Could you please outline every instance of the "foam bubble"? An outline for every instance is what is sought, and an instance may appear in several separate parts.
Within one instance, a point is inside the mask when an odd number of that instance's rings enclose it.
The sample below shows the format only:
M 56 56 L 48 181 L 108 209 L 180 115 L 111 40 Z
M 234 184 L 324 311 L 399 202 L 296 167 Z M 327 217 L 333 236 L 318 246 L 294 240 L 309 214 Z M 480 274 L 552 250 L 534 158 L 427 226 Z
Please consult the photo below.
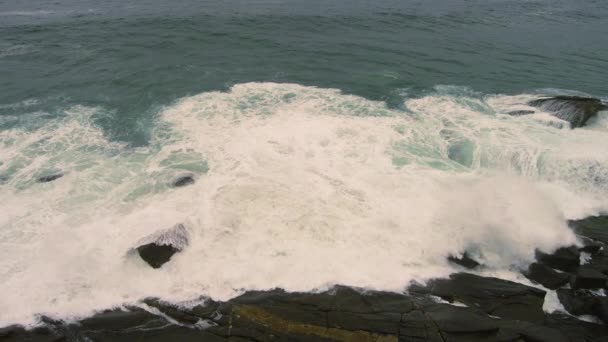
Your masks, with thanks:
M 558 130 L 533 121 L 500 117 L 491 99 L 439 93 L 406 101 L 408 112 L 386 108 L 385 104 L 325 89 L 288 84 L 250 83 L 235 86 L 228 92 L 211 92 L 185 98 L 161 111 L 149 146 L 135 149 L 106 140 L 102 132 L 90 123 L 96 108 L 74 107 L 67 116 L 32 130 L 14 128 L 0 132 L 0 174 L 6 178 L 0 198 L 8 215 L 0 219 L 0 291 L 12 295 L 0 297 L 0 324 L 31 322 L 36 313 L 69 319 L 152 295 L 175 302 L 206 295 L 223 301 L 249 289 L 282 288 L 295 291 L 321 290 L 337 283 L 374 289 L 402 291 L 410 281 L 448 275 L 455 270 L 445 257 L 467 250 L 494 271 L 514 276 L 510 270 L 533 261 L 535 247 L 547 251 L 576 241 L 564 218 L 602 208 L 607 160 L 601 148 L 608 139 L 603 132 Z M 143 237 L 183 222 L 190 234 L 190 245 L 157 271 L 127 252 Z M 51 168 L 62 169 L 67 175 L 53 182 L 40 184 L 33 181 L 37 171 Z M 178 189 L 169 186 L 176 175 L 185 172 L 196 174 L 197 183 Z

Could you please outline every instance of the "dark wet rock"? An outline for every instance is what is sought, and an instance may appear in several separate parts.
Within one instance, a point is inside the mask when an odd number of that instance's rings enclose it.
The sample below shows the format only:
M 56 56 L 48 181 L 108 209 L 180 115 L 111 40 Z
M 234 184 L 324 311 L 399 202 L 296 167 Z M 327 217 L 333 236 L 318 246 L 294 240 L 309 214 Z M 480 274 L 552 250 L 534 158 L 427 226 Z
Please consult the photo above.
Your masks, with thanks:
M 566 272 L 574 272 L 578 267 L 580 263 L 580 251 L 574 245 L 569 247 L 564 247 L 557 249 L 554 253 L 550 254 L 544 253 L 536 250 L 536 257 L 538 262 L 559 270 Z
M 479 334 L 496 333 L 499 329 L 498 320 L 489 317 L 482 312 L 477 310 L 472 310 L 465 307 L 458 307 L 444 304 L 442 305 L 435 305 L 427 307 L 423 311 L 434 321 L 442 332 L 449 333 L 475 333 Z
M 536 298 L 542 291 L 536 292 L 523 285 L 499 282 L 491 278 L 460 274 L 455 282 L 455 287 L 471 286 L 472 304 L 481 303 L 477 306 L 461 307 L 440 303 L 427 296 L 373 291 L 363 291 L 341 286 L 322 293 L 288 293 L 281 290 L 247 292 L 241 296 L 224 303 L 209 302 L 190 308 L 167 303 L 156 299 L 146 299 L 145 303 L 163 313 L 159 316 L 137 308 L 131 308 L 127 311 L 114 310 L 98 314 L 77 324 L 66 325 L 62 322 L 48 321 L 53 326 L 48 336 L 59 337 L 68 342 L 95 341 L 197 341 L 251 342 L 258 341 L 347 342 L 351 341 L 370 342 L 429 341 L 443 342 L 508 341 L 577 342 L 599 341 L 608 334 L 608 327 L 575 320 L 568 316 L 548 315 L 538 322 L 521 318 L 493 317 L 495 310 L 488 310 L 489 300 L 493 299 L 495 308 L 525 302 L 527 294 Z M 14 341 L 41 340 L 45 339 L 32 339 L 33 332 L 17 328 L 18 338 Z M 599 308 L 597 304 L 591 308 L 597 314 Z
M 578 249 L 582 252 L 587 253 L 591 255 L 599 254 L 604 247 L 605 249 L 605 245 L 599 242 L 591 241 L 586 241 L 584 246 Z
M 596 216 L 585 218 L 585 219 L 569 221 L 569 225 L 574 229 L 576 233 L 588 238 L 608 244 L 608 215 L 604 215 L 602 216 Z
M 400 325 L 399 337 L 399 341 L 424 341 L 443 342 L 444 340 L 439 329 L 435 323 L 429 319 L 427 315 L 422 310 L 417 310 L 404 314 L 402 317 L 402 321 Z
M 608 324 L 608 297 L 603 296 L 605 297 L 598 297 L 596 298 L 596 302 L 594 303 L 593 312 L 596 316 L 606 324 Z
M 161 317 L 152 314 L 142 309 L 133 308 L 129 311 L 121 310 L 112 310 L 99 313 L 91 317 L 80 321 L 80 328 L 83 330 L 100 330 L 117 331 L 134 328 L 151 328 L 166 325 L 166 321 Z
M 538 263 L 532 263 L 525 272 L 521 272 L 524 276 L 533 281 L 540 284 L 549 289 L 556 289 L 568 283 L 570 279 L 570 275 L 567 273 L 562 273 L 554 270 L 546 265 Z
M 37 182 L 41 183 L 45 183 L 53 181 L 60 178 L 64 176 L 64 174 L 62 173 L 56 173 L 54 174 L 41 176 L 37 178 Z
M 348 287 L 340 286 L 335 288 L 328 294 L 334 297 L 332 303 L 331 310 L 341 311 L 358 312 L 362 313 L 369 312 L 400 312 L 398 313 L 408 312 L 414 309 L 416 305 L 415 301 L 410 297 L 404 294 L 376 291 L 370 291 L 360 292 Z
M 212 301 L 208 301 L 203 304 L 200 304 L 193 307 L 185 307 L 162 301 L 156 298 L 149 298 L 144 300 L 146 304 L 157 309 L 164 314 L 173 319 L 181 323 L 188 324 L 195 324 L 202 320 L 208 320 L 214 318 L 219 305 L 219 303 Z
M 597 112 L 608 109 L 608 107 L 598 99 L 578 96 L 556 96 L 530 101 L 529 105 L 542 109 L 544 111 L 550 112 L 557 117 L 563 120 L 570 122 L 571 128 L 583 127 L 589 119 L 597 114 Z
M 559 331 L 571 342 L 608 342 L 608 326 L 586 322 L 564 314 L 548 314 L 543 325 Z
M 570 284 L 573 289 L 597 289 L 606 287 L 608 277 L 599 271 L 594 269 L 589 266 L 585 266 L 578 269 L 576 273 L 571 277 Z
M 227 339 L 202 330 L 186 326 L 172 325 L 167 325 L 161 328 L 151 329 L 134 329 L 115 332 L 89 332 L 78 337 L 81 339 L 68 340 L 75 342 L 95 341 L 96 342 L 136 342 L 140 341 L 145 342 L 230 342 L 234 341 L 238 342 L 242 341 L 253 342 L 252 340 Z
M 544 316 L 542 306 L 544 301 L 545 291 L 513 282 L 491 277 L 482 277 L 477 275 L 465 273 L 457 273 L 451 275 L 449 279 L 437 279 L 430 282 L 425 286 L 414 286 L 409 289 L 414 293 L 432 294 L 450 302 L 458 301 L 468 305 L 477 307 L 487 313 L 498 317 L 536 322 L 542 320 Z
M 556 292 L 559 299 L 562 304 L 566 310 L 570 313 L 574 315 L 578 315 L 593 314 L 593 310 L 595 303 L 596 297 L 590 293 L 586 291 L 581 290 L 563 289 L 558 289 Z
M 16 325 L 12 325 L 4 328 L 0 328 L 0 341 L 4 342 L 15 341 L 22 341 L 51 342 L 66 341 L 66 335 L 47 326 L 37 327 L 31 330 L 27 330 L 20 326 Z
M 189 233 L 183 224 L 179 224 L 169 229 L 160 231 L 141 240 L 140 241 L 135 249 L 141 258 L 154 268 L 159 268 L 164 264 L 169 261 L 174 254 L 183 250 L 189 243 Z
M 358 330 L 372 331 L 382 334 L 387 334 L 398 335 L 401 318 L 401 313 L 384 312 L 382 313 L 354 313 L 339 311 L 331 311 L 327 313 L 327 323 L 328 327 L 355 331 Z
M 148 263 L 151 267 L 156 268 L 160 268 L 164 264 L 169 261 L 174 254 L 180 251 L 179 249 L 174 247 L 170 245 L 161 245 L 154 243 L 143 245 L 138 247 L 137 250 L 141 258 Z
M 514 116 L 518 116 L 534 114 L 536 112 L 533 110 L 517 110 L 515 111 L 511 111 L 506 114 L 508 114 Z
M 0 338 L 4 338 L 17 335 L 18 334 L 25 332 L 25 330 L 22 326 L 16 325 L 13 325 L 1 328 L 0 329 Z
M 195 183 L 195 180 L 193 176 L 189 175 L 184 175 L 179 177 L 172 182 L 172 186 L 175 187 L 181 187 L 193 184 Z
M 464 252 L 461 256 L 449 256 L 448 259 L 451 262 L 466 268 L 471 269 L 475 268 L 479 266 L 481 264 L 469 256 L 468 252 Z

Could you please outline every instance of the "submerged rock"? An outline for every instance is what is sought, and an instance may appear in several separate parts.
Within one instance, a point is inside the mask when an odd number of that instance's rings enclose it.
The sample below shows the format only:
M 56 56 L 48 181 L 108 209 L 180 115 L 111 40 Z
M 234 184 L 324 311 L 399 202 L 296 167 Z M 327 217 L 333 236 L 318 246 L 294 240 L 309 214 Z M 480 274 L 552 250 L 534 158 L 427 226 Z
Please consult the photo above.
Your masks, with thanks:
M 160 231 L 141 240 L 138 244 L 139 246 L 135 248 L 141 258 L 154 268 L 159 268 L 164 264 L 169 261 L 174 254 L 182 250 L 189 244 L 189 233 L 183 224 L 179 224 L 169 229 Z
M 556 96 L 554 97 L 544 98 L 531 101 L 529 105 L 533 106 L 552 113 L 557 117 L 563 120 L 570 122 L 572 128 L 583 127 L 590 118 L 597 114 L 597 112 L 608 109 L 608 107 L 601 100 L 593 98 L 576 96 Z
M 514 116 L 518 116 L 534 114 L 536 112 L 533 110 L 517 110 L 515 111 L 511 111 L 506 114 L 508 114 Z
M 461 256 L 455 256 L 451 255 L 448 257 L 448 261 L 464 267 L 470 269 L 471 269 L 475 268 L 481 264 L 469 256 L 468 252 L 464 252 Z
M 546 265 L 538 263 L 532 263 L 528 268 L 528 270 L 521 273 L 529 279 L 535 282 L 540 284 L 549 289 L 556 289 L 568 283 L 570 279 L 570 275 L 567 273 L 561 273 L 553 269 Z
M 172 182 L 172 186 L 175 187 L 181 187 L 193 184 L 195 183 L 195 180 L 193 176 L 189 175 L 184 175 L 179 177 Z
M 580 252 L 577 247 L 573 246 L 568 247 L 564 247 L 557 249 L 554 253 L 550 254 L 544 253 L 545 252 L 536 251 L 536 257 L 539 263 L 545 264 L 553 268 L 566 272 L 574 272 L 578 267 L 580 263 Z
M 37 178 L 37 182 L 42 183 L 50 182 L 60 178 L 64 176 L 64 174 L 62 173 L 55 173 L 53 174 L 41 176 Z

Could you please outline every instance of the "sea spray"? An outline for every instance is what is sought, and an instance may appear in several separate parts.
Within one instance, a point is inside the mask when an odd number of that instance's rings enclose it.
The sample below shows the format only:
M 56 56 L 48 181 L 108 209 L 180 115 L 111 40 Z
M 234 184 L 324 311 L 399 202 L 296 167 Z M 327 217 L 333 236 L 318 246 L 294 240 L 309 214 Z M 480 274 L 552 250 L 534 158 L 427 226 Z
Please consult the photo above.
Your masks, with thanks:
M 73 318 L 154 295 L 169 301 L 189 300 L 204 295 L 222 301 L 250 289 L 322 290 L 334 284 L 400 291 L 411 282 L 447 275 L 456 269 L 445 258 L 468 249 L 492 272 L 509 273 L 533 260 L 535 248 L 547 251 L 577 242 L 564 219 L 605 209 L 607 157 L 601 147 L 608 142 L 605 132 L 596 129 L 562 130 L 525 118 L 507 117 L 495 103 L 496 97 L 447 94 L 440 89 L 424 97 L 407 100 L 402 111 L 336 90 L 277 83 L 238 84 L 226 92 L 208 92 L 181 99 L 161 110 L 147 146 L 137 148 L 108 140 L 91 119 L 99 109 L 81 106 L 68 108 L 67 115 L 34 129 L 14 128 L 0 132 L 1 174 L 5 177 L 0 194 L 4 214 L 0 221 L 0 290 L 11 295 L 0 298 L 0 324 L 34 322 L 37 313 L 60 318 Z M 144 237 L 181 222 L 187 226 L 191 235 L 190 246 L 157 271 L 140 261 L 125 254 Z M 66 176 L 43 185 L 34 181 L 37 171 L 53 167 L 63 170 Z M 197 182 L 186 187 L 173 189 L 171 181 L 185 172 L 196 176 Z

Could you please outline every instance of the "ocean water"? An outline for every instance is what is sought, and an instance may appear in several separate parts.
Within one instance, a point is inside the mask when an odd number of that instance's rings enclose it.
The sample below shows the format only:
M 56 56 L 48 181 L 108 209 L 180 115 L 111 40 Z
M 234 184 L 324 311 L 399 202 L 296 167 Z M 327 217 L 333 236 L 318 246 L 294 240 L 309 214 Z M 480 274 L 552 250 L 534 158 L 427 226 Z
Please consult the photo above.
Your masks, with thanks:
M 354 1 L 168 1 L 6 0 L 0 3 L 0 308 L 0 326 L 14 323 L 35 324 L 41 315 L 69 320 L 152 296 L 183 303 L 203 296 L 223 301 L 251 289 L 283 288 L 292 291 L 318 291 L 336 284 L 402 292 L 412 280 L 420 282 L 459 270 L 445 258 L 467 250 L 487 266 L 485 273 L 523 281 L 516 270 L 534 260 L 534 249 L 547 251 L 577 242 L 565 221 L 608 211 L 608 112 L 601 112 L 584 128 L 574 130 L 548 113 L 514 117 L 508 111 L 529 109 L 526 103 L 543 95 L 576 94 L 608 99 L 608 3 L 590 0 Z M 190 234 L 190 246 L 156 271 L 129 252 L 144 237 L 182 222 Z M 184 174 L 193 175 L 196 184 L 173 189 L 170 182 Z M 36 178 L 60 171 L 66 175 L 50 183 L 37 183 Z

